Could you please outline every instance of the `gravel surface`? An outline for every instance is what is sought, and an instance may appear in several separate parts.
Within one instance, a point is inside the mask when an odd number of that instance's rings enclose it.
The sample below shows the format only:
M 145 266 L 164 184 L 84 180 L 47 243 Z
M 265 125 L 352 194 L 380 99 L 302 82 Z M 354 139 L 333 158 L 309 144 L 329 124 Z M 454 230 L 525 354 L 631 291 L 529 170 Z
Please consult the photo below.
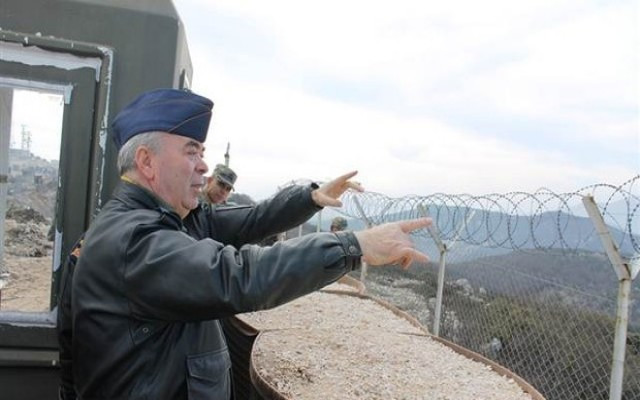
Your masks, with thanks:
M 489 366 L 459 354 L 447 346 L 430 338 L 424 329 L 409 316 L 367 297 L 344 294 L 358 291 L 350 285 L 335 283 L 318 292 L 313 293 L 271 310 L 238 315 L 240 319 L 261 332 L 253 347 L 252 364 L 261 381 L 288 398 L 299 400 L 360 399 L 402 399 L 511 400 L 532 399 L 515 381 L 496 372 Z
M 425 335 L 400 333 L 395 331 L 359 328 L 355 329 L 296 329 L 262 332 L 255 342 L 252 355 L 252 363 L 260 379 L 288 398 L 299 400 L 360 399 L 392 399 L 509 400 L 532 399 L 512 379 L 499 375 L 488 366 L 465 357 Z
M 340 280 L 332 284 L 326 286 L 319 291 L 334 291 L 354 293 L 359 293 L 364 290 L 364 286 L 358 281 L 346 276 Z M 359 287 L 355 285 L 362 285 Z
M 389 309 L 370 299 L 342 294 L 329 293 L 320 291 L 315 292 L 273 309 L 264 311 L 241 314 L 236 317 L 260 331 L 273 329 L 316 328 L 324 328 L 342 330 L 356 327 L 362 329 L 383 330 L 396 332 L 417 333 L 427 332 L 417 324 L 396 314 Z M 333 284 L 329 289 L 337 289 L 347 285 Z

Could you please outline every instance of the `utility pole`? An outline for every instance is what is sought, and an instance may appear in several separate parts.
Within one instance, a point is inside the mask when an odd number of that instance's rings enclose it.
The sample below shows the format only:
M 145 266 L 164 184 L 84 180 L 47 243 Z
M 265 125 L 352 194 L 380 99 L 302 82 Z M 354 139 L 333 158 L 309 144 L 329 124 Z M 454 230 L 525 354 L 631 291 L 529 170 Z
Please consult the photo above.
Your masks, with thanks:
M 22 140 L 21 145 L 21 149 L 26 151 L 29 152 L 31 151 L 31 146 L 32 138 L 31 133 L 23 123 L 22 127 L 21 138 Z
M 226 152 L 224 156 L 225 160 L 225 166 L 229 167 L 229 162 L 230 156 L 229 152 L 230 148 L 230 142 L 228 142 Z

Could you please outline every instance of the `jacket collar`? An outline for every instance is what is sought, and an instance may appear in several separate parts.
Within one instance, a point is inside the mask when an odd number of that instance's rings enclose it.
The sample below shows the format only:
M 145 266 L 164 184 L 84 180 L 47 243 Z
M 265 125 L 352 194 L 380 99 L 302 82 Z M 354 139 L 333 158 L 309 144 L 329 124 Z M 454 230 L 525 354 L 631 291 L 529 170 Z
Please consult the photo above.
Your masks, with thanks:
M 171 220 L 180 228 L 182 228 L 182 220 L 178 214 L 174 211 L 172 207 L 149 190 L 131 181 L 122 179 L 116 188 L 113 197 L 124 204 L 128 207 L 134 209 L 148 209 L 155 210 L 162 214 L 163 219 L 168 217 Z

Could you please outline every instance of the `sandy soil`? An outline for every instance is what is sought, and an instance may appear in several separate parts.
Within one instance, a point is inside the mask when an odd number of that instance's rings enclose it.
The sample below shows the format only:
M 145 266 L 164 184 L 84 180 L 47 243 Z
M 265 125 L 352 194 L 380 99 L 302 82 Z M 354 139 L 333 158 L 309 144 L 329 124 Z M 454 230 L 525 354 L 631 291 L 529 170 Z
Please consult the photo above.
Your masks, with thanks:
M 4 270 L 0 275 L 0 311 L 48 311 L 50 302 L 52 269 L 52 254 L 51 243 L 46 240 L 47 224 L 31 223 L 19 223 L 8 218 L 5 222 Z
M 1 292 L 0 305 L 0 310 L 5 311 L 48 311 L 50 302 L 52 262 L 50 256 L 37 258 L 31 257 L 22 257 L 5 254 L 5 261 L 9 269 L 9 277 L 4 287 Z

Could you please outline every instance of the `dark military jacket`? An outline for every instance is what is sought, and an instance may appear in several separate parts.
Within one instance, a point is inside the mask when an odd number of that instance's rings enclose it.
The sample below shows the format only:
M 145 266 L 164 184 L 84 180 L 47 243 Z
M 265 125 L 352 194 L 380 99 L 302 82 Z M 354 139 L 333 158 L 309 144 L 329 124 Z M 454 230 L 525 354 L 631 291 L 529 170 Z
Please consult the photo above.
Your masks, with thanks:
M 359 266 L 361 251 L 353 233 L 309 235 L 265 248 L 248 244 L 302 223 L 318 210 L 311 198 L 311 187 L 292 187 L 258 206 L 215 209 L 201 204 L 184 221 L 156 196 L 139 186 L 123 182 L 98 216 L 85 236 L 81 255 L 75 269 L 72 287 L 72 314 L 73 368 L 78 397 L 82 399 L 228 399 L 230 394 L 230 359 L 218 319 L 239 313 L 271 308 L 323 287 Z

